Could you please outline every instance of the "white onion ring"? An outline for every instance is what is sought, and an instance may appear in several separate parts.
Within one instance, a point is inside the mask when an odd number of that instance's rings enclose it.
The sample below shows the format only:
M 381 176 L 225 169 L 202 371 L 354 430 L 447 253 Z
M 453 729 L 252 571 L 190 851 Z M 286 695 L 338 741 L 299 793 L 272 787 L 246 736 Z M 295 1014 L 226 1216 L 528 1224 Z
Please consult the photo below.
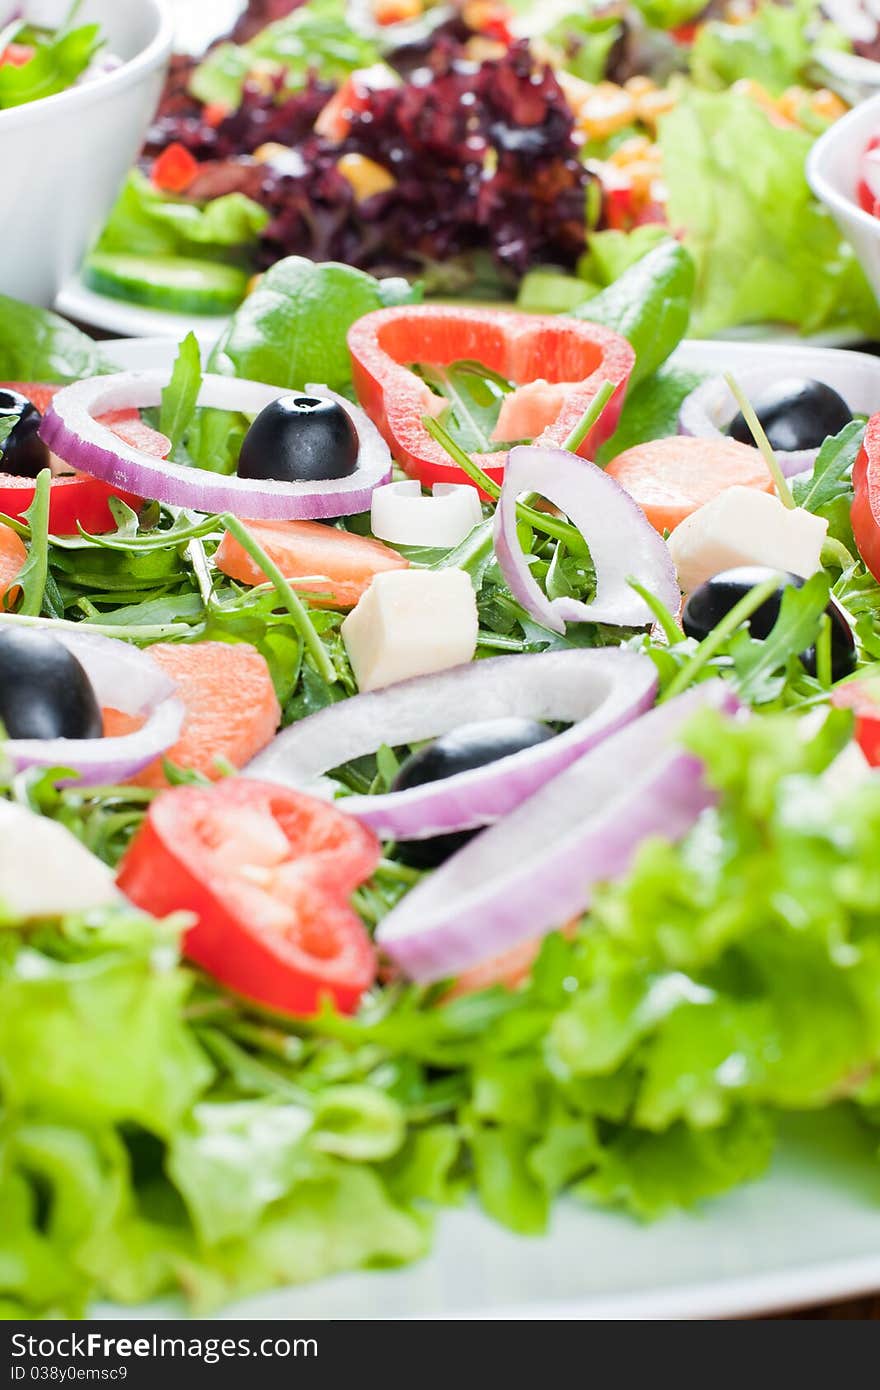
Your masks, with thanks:
M 229 512 L 247 519 L 322 519 L 369 510 L 373 489 L 390 478 L 392 464 L 387 444 L 363 411 L 324 386 L 308 385 L 303 392 L 332 399 L 347 412 L 355 426 L 360 444 L 358 468 L 348 477 L 308 483 L 238 478 L 157 459 L 130 446 L 94 417 L 116 409 L 157 407 L 169 378 L 167 371 L 142 371 L 92 378 L 61 389 L 55 396 L 40 427 L 40 435 L 55 455 L 69 465 L 133 494 L 169 505 L 209 513 Z M 209 374 L 204 377 L 198 405 L 255 414 L 291 390 L 247 380 Z
M 465 722 L 517 717 L 573 723 L 569 730 L 542 744 L 443 780 L 384 795 L 350 797 L 340 803 L 346 811 L 385 838 L 417 839 L 490 824 L 507 814 L 592 747 L 651 706 L 657 688 L 656 668 L 649 658 L 617 647 L 495 657 L 360 695 L 320 711 L 285 730 L 246 768 L 246 775 L 303 788 L 334 767 L 387 744 L 397 746 L 421 741 L 456 729 Z
M 538 938 L 587 909 L 597 884 L 618 878 L 628 870 L 641 843 L 652 835 L 675 841 L 685 833 L 714 798 L 704 782 L 701 762 L 674 743 L 683 725 L 696 710 L 707 705 L 731 712 L 738 705 L 733 690 L 718 679 L 698 686 L 621 729 L 559 775 L 498 824 L 485 831 L 417 885 L 380 923 L 375 940 L 406 976 L 423 983 L 445 979 L 528 940 Z
M 738 373 L 737 380 L 748 398 L 754 399 L 765 389 L 780 381 L 793 378 L 805 378 L 823 381 L 841 395 L 853 413 L 874 414 L 880 407 L 880 360 L 866 353 L 836 349 L 802 348 L 792 346 L 787 348 L 778 361 Z M 723 376 L 719 375 L 701 383 L 683 401 L 679 416 L 679 434 L 699 437 L 726 438 L 726 429 L 740 410 Z M 813 468 L 819 449 L 796 451 L 774 450 L 784 476 L 791 477 Z
M 502 571 L 513 596 L 540 624 L 563 634 L 567 622 L 598 622 L 620 626 L 641 626 L 653 622 L 653 613 L 628 582 L 631 576 L 648 589 L 673 613 L 678 611 L 681 596 L 668 547 L 633 499 L 616 481 L 592 463 L 565 450 L 534 445 L 516 447 L 510 451 L 494 522 L 495 551 Z M 596 576 L 596 596 L 590 604 L 568 597 L 547 598 L 532 575 L 517 538 L 517 497 L 533 490 L 564 511 L 588 544 Z
M 0 630 L 14 625 L 35 627 L 57 640 L 82 664 L 100 706 L 147 719 L 142 728 L 130 734 L 96 739 L 9 739 L 0 746 L 0 760 L 7 758 L 16 773 L 31 768 L 68 768 L 78 774 L 77 785 L 115 784 L 135 775 L 171 747 L 179 737 L 185 710 L 176 695 L 176 685 L 148 654 L 123 641 L 94 634 L 76 632 L 51 620 L 21 619 L 8 615 L 0 617 Z

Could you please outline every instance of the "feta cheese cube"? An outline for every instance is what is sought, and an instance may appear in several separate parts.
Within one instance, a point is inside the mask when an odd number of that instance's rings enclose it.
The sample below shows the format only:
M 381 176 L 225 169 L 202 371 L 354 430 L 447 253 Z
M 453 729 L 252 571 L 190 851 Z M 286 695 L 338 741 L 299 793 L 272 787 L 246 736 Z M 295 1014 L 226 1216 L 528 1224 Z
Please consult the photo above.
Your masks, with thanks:
M 116 888 L 113 872 L 86 848 L 68 829 L 57 822 L 37 815 L 16 804 L 0 799 L 0 922 L 39 919 L 90 910 L 122 901 Z
M 820 568 L 820 556 L 828 525 L 827 521 L 800 508 L 788 509 L 776 496 L 753 488 L 734 486 L 709 501 L 679 524 L 671 534 L 668 542 L 682 591 L 688 595 L 714 575 L 731 568 L 754 565 L 767 566 L 808 578 Z
M 476 599 L 469 576 L 462 570 L 452 568 L 434 571 L 410 569 L 379 573 L 341 627 L 342 635 L 360 691 L 370 691 L 413 677 L 444 670 L 472 660 L 476 646 L 478 626 Z

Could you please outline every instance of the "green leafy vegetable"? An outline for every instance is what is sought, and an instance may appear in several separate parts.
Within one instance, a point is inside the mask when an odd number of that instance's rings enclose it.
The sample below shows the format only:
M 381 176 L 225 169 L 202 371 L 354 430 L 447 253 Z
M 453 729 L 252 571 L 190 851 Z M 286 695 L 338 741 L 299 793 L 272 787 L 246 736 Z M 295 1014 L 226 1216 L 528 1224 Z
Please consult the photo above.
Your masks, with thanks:
M 746 24 L 729 24 L 714 19 L 700 26 L 691 51 L 690 62 L 692 76 L 698 85 L 716 89 L 729 87 L 742 78 L 756 82 L 777 97 L 788 87 L 810 81 L 809 70 L 816 47 L 850 48 L 841 31 L 834 25 L 823 21 L 821 7 L 817 0 L 795 0 L 794 4 L 763 3 Z
M 880 330 L 876 303 L 852 251 L 842 240 L 830 215 L 813 200 L 803 171 L 812 138 L 801 130 L 775 126 L 756 104 L 734 92 L 715 94 L 690 90 L 659 125 L 671 225 L 682 228 L 697 266 L 697 284 L 691 333 L 708 337 L 732 325 L 780 321 L 807 333 L 834 324 L 857 324 L 869 334 Z
M 380 60 L 380 52 L 375 42 L 352 26 L 343 0 L 311 0 L 287 17 L 266 26 L 246 46 L 226 43 L 215 46 L 195 70 L 190 81 L 190 90 L 200 101 L 234 110 L 239 106 L 243 84 L 250 72 L 261 65 L 274 64 L 283 74 L 285 91 L 296 91 L 304 86 L 310 71 L 324 81 L 338 83 L 354 70 L 372 66 Z
M 636 353 L 636 362 L 632 378 L 633 387 L 646 378 L 662 364 L 682 339 L 688 327 L 694 283 L 694 265 L 687 251 L 672 238 L 667 237 L 632 265 L 608 288 L 572 312 L 574 317 L 600 323 L 620 333 L 629 340 Z
M 73 28 L 66 22 L 55 32 L 25 26 L 16 34 L 15 41 L 21 45 L 34 47 L 33 57 L 21 64 L 5 63 L 0 67 L 0 108 L 9 108 L 54 95 L 66 90 L 85 72 L 103 44 L 99 25 L 92 23 Z
M 201 352 L 196 336 L 191 331 L 181 343 L 168 386 L 163 389 L 158 429 L 171 440 L 173 453 L 180 446 L 193 420 L 202 383 Z
M 95 248 L 100 252 L 146 256 L 182 255 L 187 256 L 228 256 L 252 247 L 269 220 L 269 212 L 241 193 L 230 193 L 211 200 L 203 205 L 175 198 L 161 191 L 139 170 L 132 170 Z
M 317 264 L 298 256 L 274 264 L 232 319 L 215 348 L 209 363 L 209 370 L 249 378 L 292 389 L 302 389 L 307 383 L 319 383 L 341 392 L 351 389 L 351 372 L 346 340 L 347 329 L 361 316 L 378 308 L 416 302 L 419 294 L 404 279 L 377 280 L 362 271 L 332 262 Z
M 0 294 L 0 379 L 24 382 L 66 383 L 116 369 L 102 353 L 97 343 L 58 315 Z

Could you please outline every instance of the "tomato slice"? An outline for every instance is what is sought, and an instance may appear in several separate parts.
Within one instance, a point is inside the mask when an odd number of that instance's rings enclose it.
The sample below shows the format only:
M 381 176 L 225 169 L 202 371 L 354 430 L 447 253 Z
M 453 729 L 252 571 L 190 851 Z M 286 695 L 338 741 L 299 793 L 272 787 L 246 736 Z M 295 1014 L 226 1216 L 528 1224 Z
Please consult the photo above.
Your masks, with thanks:
M 363 924 L 347 902 L 353 890 L 373 873 L 382 852 L 374 834 L 332 805 L 273 784 L 234 777 L 209 788 L 179 787 L 159 794 L 119 868 L 118 885 L 133 903 L 158 916 L 186 909 L 198 919 L 183 938 L 184 954 L 231 990 L 279 1013 L 313 1015 L 329 999 L 342 1012 L 351 1012 L 376 976 L 375 952 Z
M 860 554 L 866 566 L 876 578 L 880 579 L 880 412 L 869 419 L 862 448 L 854 466 L 852 475 L 854 498 L 851 510 L 851 521 L 855 540 Z
M 348 341 L 358 399 L 386 439 L 393 454 L 407 473 L 426 484 L 469 481 L 422 425 L 422 416 L 442 414 L 446 404 L 410 368 L 416 362 L 442 367 L 464 359 L 476 360 L 528 392 L 536 392 L 553 409 L 534 419 L 534 435 L 541 444 L 561 447 L 606 380 L 617 389 L 597 424 L 577 450 L 587 458 L 615 431 L 634 360 L 632 346 L 616 333 L 599 325 L 561 316 L 534 315 L 515 311 L 444 306 L 405 306 L 368 313 L 349 329 Z M 495 482 L 502 482 L 506 455 L 505 450 L 475 455 L 475 461 Z M 506 398 L 505 410 L 515 405 L 516 391 Z
M 870 677 L 846 682 L 832 692 L 831 701 L 834 706 L 853 709 L 856 718 L 855 736 L 868 763 L 873 767 L 880 766 L 880 677 Z

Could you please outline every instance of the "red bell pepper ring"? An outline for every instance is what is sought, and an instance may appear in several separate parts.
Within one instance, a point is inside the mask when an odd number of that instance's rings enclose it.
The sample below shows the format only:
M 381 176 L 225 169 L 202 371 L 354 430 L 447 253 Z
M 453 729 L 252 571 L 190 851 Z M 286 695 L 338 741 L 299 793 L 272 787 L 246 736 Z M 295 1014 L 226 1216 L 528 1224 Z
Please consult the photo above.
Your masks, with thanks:
M 134 904 L 159 917 L 181 910 L 194 914 L 196 921 L 183 936 L 183 953 L 231 991 L 282 1014 L 311 1016 L 329 999 L 341 1012 L 351 1012 L 377 975 L 374 949 L 362 922 L 347 902 L 353 890 L 373 873 L 381 856 L 380 844 L 373 833 L 332 805 L 280 786 L 242 778 L 230 778 L 209 788 L 179 787 L 160 793 L 120 865 L 117 884 Z
M 422 425 L 423 415 L 440 415 L 447 406 L 409 367 L 418 362 L 442 367 L 464 359 L 475 360 L 533 394 L 526 412 L 533 417 L 535 441 L 548 446 L 562 446 L 606 380 L 616 388 L 599 421 L 577 450 L 588 458 L 616 429 L 635 355 L 628 342 L 610 329 L 573 318 L 527 314 L 514 311 L 443 306 L 407 306 L 376 311 L 359 319 L 348 332 L 355 389 L 360 403 L 386 439 L 393 454 L 404 470 L 427 486 L 437 483 L 467 481 L 459 468 Z M 475 462 L 498 484 L 502 481 L 507 452 L 502 450 L 475 456 Z M 546 380 L 549 385 L 544 393 L 537 384 Z
M 853 469 L 852 477 L 854 496 L 851 512 L 851 522 L 855 541 L 862 559 L 875 578 L 880 579 L 880 412 L 870 418 L 866 430 L 863 444 Z
M 834 689 L 831 695 L 831 703 L 839 708 L 851 708 L 855 715 L 855 736 L 868 763 L 873 767 L 880 767 L 880 678 L 874 676 L 848 681 Z

